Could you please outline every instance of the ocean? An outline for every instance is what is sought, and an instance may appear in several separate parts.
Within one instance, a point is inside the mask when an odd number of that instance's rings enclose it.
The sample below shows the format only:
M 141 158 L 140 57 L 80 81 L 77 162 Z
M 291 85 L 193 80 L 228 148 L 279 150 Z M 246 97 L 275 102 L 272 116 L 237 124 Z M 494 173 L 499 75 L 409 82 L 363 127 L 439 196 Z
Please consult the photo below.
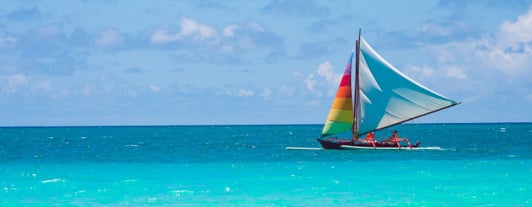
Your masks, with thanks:
M 299 147 L 320 148 L 316 139 L 321 131 L 321 125 L 279 125 L 175 126 L 34 127 L 0 127 L 0 206 L 532 206 L 532 123 L 487 123 L 483 124 L 406 124 L 377 132 L 375 137 L 388 137 L 392 130 L 398 130 L 400 136 L 422 142 L 423 150 L 286 150 L 285 147 Z

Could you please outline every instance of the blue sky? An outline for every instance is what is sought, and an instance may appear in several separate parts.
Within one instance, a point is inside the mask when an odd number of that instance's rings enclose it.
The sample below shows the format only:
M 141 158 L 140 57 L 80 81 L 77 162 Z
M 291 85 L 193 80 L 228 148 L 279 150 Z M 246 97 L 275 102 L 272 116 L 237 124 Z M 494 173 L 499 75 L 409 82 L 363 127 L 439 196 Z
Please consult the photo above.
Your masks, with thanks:
M 530 122 L 532 113 L 532 1 L 496 1 L 492 0 L 450 1 L 415 0 L 403 1 L 353 1 L 349 0 L 321 1 L 298 0 L 218 1 L 136 1 L 94 0 L 74 1 L 0 0 L 0 121 L 1 126 L 32 125 L 121 125 L 200 124 L 320 124 L 324 122 L 359 28 L 367 41 L 386 59 L 404 73 L 428 87 L 463 104 L 419 119 L 412 123 L 441 122 Z

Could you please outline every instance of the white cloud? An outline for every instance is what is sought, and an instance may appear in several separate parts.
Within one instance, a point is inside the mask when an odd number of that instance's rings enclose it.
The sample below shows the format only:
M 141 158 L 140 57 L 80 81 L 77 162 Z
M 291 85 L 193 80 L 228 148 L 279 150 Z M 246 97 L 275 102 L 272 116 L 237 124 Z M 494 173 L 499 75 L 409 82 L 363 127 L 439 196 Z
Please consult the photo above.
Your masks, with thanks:
M 426 86 L 437 86 L 435 89 L 443 94 L 448 95 L 466 102 L 478 104 L 484 100 L 506 97 L 526 97 L 530 94 L 515 89 L 529 88 L 532 77 L 530 66 L 532 62 L 532 8 L 514 21 L 506 21 L 499 26 L 497 32 L 481 34 L 475 38 L 469 38 L 426 47 L 434 52 L 438 63 L 431 67 L 433 70 L 426 74 L 427 80 L 433 82 Z M 410 67 L 412 72 L 419 71 L 416 75 L 421 76 L 425 67 Z M 422 80 L 415 76 L 411 76 L 416 80 Z
M 121 34 L 115 29 L 107 28 L 100 32 L 96 38 L 95 39 L 96 44 L 101 47 L 111 47 L 119 45 L 123 42 L 123 38 Z
M 222 36 L 223 40 L 221 40 L 221 52 L 233 52 L 238 49 L 250 50 L 255 48 L 261 44 L 261 40 L 260 35 L 267 31 L 260 25 L 256 22 L 252 21 L 244 24 L 233 24 L 225 26 L 222 32 Z
M 271 58 L 273 54 L 278 54 L 282 39 L 271 32 L 269 32 L 258 23 L 253 21 L 249 21 L 241 24 L 228 24 L 218 29 L 210 25 L 198 22 L 196 20 L 184 17 L 180 21 L 177 25 L 170 25 L 154 29 L 151 34 L 150 41 L 152 44 L 161 46 L 172 43 L 193 56 L 197 56 L 197 54 L 201 54 L 206 57 L 211 56 L 210 61 L 234 63 L 240 64 L 244 62 L 248 62 L 253 59 L 258 60 L 262 58 L 247 58 L 245 57 L 259 53 L 265 56 L 264 60 Z M 234 53 L 240 53 L 237 57 Z M 251 50 L 252 53 L 246 52 Z M 189 61 L 193 59 L 186 59 Z
M 319 97 L 323 96 L 322 95 L 319 91 L 316 90 L 315 86 L 317 82 L 314 77 L 314 73 L 310 75 L 308 75 L 310 76 L 306 79 L 304 81 L 308 90 L 315 94 Z
M 321 97 L 323 93 L 322 92 L 322 85 L 327 91 L 327 95 L 334 95 L 334 93 L 342 76 L 342 73 L 334 73 L 334 67 L 328 60 L 318 66 L 317 70 L 309 75 L 304 81 L 308 90 L 316 95 L 316 96 Z
M 212 27 L 208 25 L 204 24 L 197 23 L 197 22 L 191 19 L 187 18 L 182 18 L 180 23 L 182 31 L 181 31 L 179 35 L 182 36 L 193 36 L 194 39 L 201 40 L 216 37 L 216 30 Z
M 225 27 L 223 31 L 223 35 L 227 37 L 231 37 L 235 35 L 234 32 L 234 30 L 238 28 L 238 26 L 236 25 L 229 25 Z
M 294 95 L 296 91 L 296 89 L 290 86 L 289 86 L 284 85 L 279 88 L 279 94 L 282 96 L 286 97 L 290 97 L 294 96 Z
M 26 76 L 21 74 L 14 74 L 16 75 L 11 75 L 8 79 L 9 86 L 13 86 L 24 85 L 28 83 Z
M 265 32 L 265 30 L 261 25 L 254 21 L 253 21 L 249 22 L 250 29 L 251 28 L 256 31 L 263 32 Z
M 302 78 L 303 76 L 303 75 L 300 71 L 296 70 L 295 70 L 293 71 L 292 72 L 292 76 L 296 78 Z
M 329 85 L 333 85 L 336 86 L 341 78 L 342 76 L 342 74 L 338 74 L 334 73 L 334 67 L 329 61 L 325 61 L 327 62 L 320 64 L 317 70 L 317 74 L 325 79 Z
M 206 24 L 199 23 L 192 19 L 188 18 L 182 18 L 179 24 L 181 30 L 177 32 L 173 32 L 168 28 L 159 28 L 154 31 L 150 38 L 152 43 L 164 43 L 168 42 L 179 41 L 184 38 L 188 37 L 197 42 L 202 42 L 206 41 L 212 43 L 217 43 L 219 38 L 216 29 Z
M 264 88 L 261 94 L 259 95 L 262 97 L 267 100 L 271 97 L 272 93 L 272 90 L 269 88 Z
M 433 77 L 435 73 L 435 69 L 427 65 L 423 65 L 425 66 L 412 66 L 406 67 L 405 72 L 405 73 L 407 76 L 412 78 L 417 81 L 421 81 L 425 79 L 429 79 Z
M 151 42 L 154 43 L 164 43 L 174 41 L 178 39 L 173 36 L 174 35 L 167 34 L 168 32 L 164 29 L 158 28 L 160 29 L 155 29 L 150 38 Z
M 238 96 L 243 97 L 249 97 L 254 95 L 255 93 L 254 91 L 250 90 L 243 89 L 239 89 L 238 92 Z
M 27 85 L 28 85 L 28 81 L 26 76 L 21 74 L 15 74 L 8 77 L 8 92 L 12 93 L 16 91 L 18 89 Z
M 444 45 L 440 45 L 432 47 L 437 53 L 439 66 L 435 67 L 444 71 L 446 76 L 459 79 L 472 78 L 471 75 L 479 75 L 483 76 L 490 74 L 498 73 L 498 76 L 521 76 L 527 73 L 529 67 L 532 63 L 532 52 L 527 50 L 517 52 L 507 51 L 512 46 L 503 44 L 501 39 L 487 35 L 477 39 L 460 42 L 451 42 Z M 519 45 L 529 48 L 531 43 L 522 43 Z
M 485 58 L 488 62 L 488 64 L 496 65 L 500 72 L 516 75 L 524 73 L 527 73 L 532 62 L 532 6 L 526 13 L 518 17 L 518 19 L 514 22 L 506 21 L 499 26 L 499 34 L 494 39 L 485 38 L 478 44 L 488 49 L 479 52 L 479 56 Z
M 224 89 L 215 93 L 217 95 L 233 96 L 242 97 L 250 97 L 255 95 L 255 93 L 253 90 L 245 89 L 226 89 L 228 88 Z
M 148 88 L 149 88 L 151 92 L 156 93 L 158 93 L 160 91 L 160 87 L 153 85 L 149 85 Z
M 519 16 L 516 22 L 505 21 L 500 27 L 500 36 L 502 41 L 506 44 L 514 45 L 515 44 L 526 43 L 530 43 L 532 40 L 532 7 L 530 7 L 527 13 Z
M 309 106 L 313 107 L 320 106 L 322 102 L 323 101 L 317 100 L 310 100 L 312 101 L 308 101 L 305 105 L 305 106 Z
M 37 94 L 41 96 L 45 96 L 51 98 L 49 99 L 58 100 L 68 95 L 71 95 L 70 91 L 73 87 L 68 87 L 64 85 L 62 86 L 56 83 L 54 84 L 49 80 L 39 80 L 32 84 L 32 93 Z
M 18 40 L 16 37 L 9 35 L 2 31 L 0 31 L 0 49 L 6 49 L 11 48 L 16 45 Z
M 461 69 L 457 66 L 449 66 L 447 67 L 445 72 L 447 77 L 450 77 L 458 79 L 467 79 L 467 76 L 462 69 Z
M 488 82 L 499 82 L 505 79 L 526 79 L 526 77 L 532 78 L 530 71 L 530 65 L 532 65 L 532 6 L 527 12 L 521 15 L 514 21 L 505 21 L 499 25 L 498 30 L 495 34 L 481 34 L 481 37 L 445 43 L 445 44 L 430 46 L 429 50 L 435 51 L 438 58 L 438 65 L 433 67 L 433 71 L 425 70 L 424 67 L 411 67 L 410 71 L 422 73 L 427 72 L 424 77 L 432 76 L 436 80 L 444 78 L 451 78 L 459 81 L 468 79 L 481 85 L 485 85 Z M 417 77 L 413 76 L 417 80 L 421 80 Z

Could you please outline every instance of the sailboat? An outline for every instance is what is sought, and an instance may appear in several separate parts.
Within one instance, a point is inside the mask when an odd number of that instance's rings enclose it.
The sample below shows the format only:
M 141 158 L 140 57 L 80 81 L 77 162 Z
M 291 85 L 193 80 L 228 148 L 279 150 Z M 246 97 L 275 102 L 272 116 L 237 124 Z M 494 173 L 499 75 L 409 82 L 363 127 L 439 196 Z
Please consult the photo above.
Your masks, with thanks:
M 359 34 L 340 82 L 336 95 L 320 136 L 317 140 L 324 149 L 357 149 L 361 148 L 374 149 L 408 149 L 417 148 L 421 142 L 411 144 L 408 139 L 397 139 L 390 141 L 377 141 L 373 138 L 363 140 L 363 136 L 381 130 L 448 108 L 460 103 L 447 98 L 413 80 L 402 73 L 378 54 L 362 37 L 359 29 Z M 334 138 L 339 134 L 345 134 L 351 130 L 351 138 Z M 355 70 L 352 71 L 353 58 L 355 58 Z

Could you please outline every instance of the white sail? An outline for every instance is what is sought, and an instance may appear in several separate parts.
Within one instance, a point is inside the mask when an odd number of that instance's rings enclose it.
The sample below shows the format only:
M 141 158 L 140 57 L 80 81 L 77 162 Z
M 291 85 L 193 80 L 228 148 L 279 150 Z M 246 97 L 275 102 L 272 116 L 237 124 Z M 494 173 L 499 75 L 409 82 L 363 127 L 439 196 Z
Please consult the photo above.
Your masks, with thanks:
M 435 92 L 416 82 L 403 74 L 374 51 L 368 43 L 362 38 L 360 38 L 359 81 L 359 89 L 360 93 L 358 133 L 361 134 L 395 125 L 457 104 L 457 102 L 451 100 Z

